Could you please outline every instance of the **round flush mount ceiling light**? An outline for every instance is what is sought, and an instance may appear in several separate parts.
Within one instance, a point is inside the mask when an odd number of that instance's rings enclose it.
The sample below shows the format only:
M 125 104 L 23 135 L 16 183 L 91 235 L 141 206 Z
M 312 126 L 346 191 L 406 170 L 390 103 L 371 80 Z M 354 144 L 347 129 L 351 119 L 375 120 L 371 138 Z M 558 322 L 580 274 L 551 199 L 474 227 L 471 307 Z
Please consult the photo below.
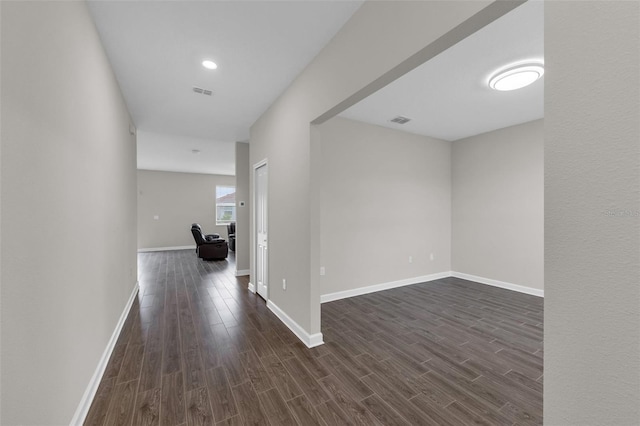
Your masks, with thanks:
M 544 67 L 542 63 L 527 63 L 510 67 L 494 74 L 489 81 L 489 86 L 493 89 L 500 91 L 509 91 L 522 88 L 531 84 L 540 78 L 544 73 Z
M 216 69 L 217 69 L 217 64 L 214 62 L 210 60 L 204 60 L 202 63 L 202 65 L 206 68 L 211 70 Z

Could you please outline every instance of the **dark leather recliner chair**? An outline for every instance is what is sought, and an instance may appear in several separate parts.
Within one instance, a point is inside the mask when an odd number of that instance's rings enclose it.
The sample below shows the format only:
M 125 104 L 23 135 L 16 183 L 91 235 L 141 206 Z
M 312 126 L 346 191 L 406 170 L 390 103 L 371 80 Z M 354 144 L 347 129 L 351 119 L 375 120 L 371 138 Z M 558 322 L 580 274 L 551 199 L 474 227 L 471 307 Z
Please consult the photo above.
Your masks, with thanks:
M 206 259 L 225 259 L 228 255 L 228 247 L 227 243 L 224 239 L 220 239 L 218 234 L 204 235 L 199 225 L 194 223 L 191 228 L 191 231 L 197 246 L 196 251 L 199 258 Z
M 195 228 L 203 234 L 206 240 L 220 239 L 220 235 L 216 233 L 205 235 L 203 233 L 201 227 L 198 223 L 193 223 L 191 228 Z
M 232 222 L 227 225 L 229 244 L 229 248 L 231 251 L 235 251 L 235 231 L 236 223 Z

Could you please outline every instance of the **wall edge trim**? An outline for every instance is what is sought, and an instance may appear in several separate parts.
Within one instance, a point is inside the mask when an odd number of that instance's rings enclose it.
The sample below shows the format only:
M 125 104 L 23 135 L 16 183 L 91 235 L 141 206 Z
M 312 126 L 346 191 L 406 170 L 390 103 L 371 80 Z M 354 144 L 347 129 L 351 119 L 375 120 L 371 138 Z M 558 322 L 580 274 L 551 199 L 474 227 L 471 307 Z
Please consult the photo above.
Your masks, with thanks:
M 117 323 L 113 333 L 100 359 L 95 371 L 73 416 L 70 425 L 78 425 L 83 424 L 85 420 L 104 374 L 108 363 L 116 344 L 118 338 L 133 304 L 139 291 L 139 284 L 137 281 Z
M 138 253 L 147 252 L 167 251 L 178 250 L 185 250 L 190 249 L 195 250 L 197 246 L 193 245 L 188 245 L 190 246 L 174 246 L 166 247 L 146 248 L 142 248 L 137 250 Z
M 308 332 L 290 317 L 280 308 L 270 300 L 267 303 L 267 308 L 273 312 L 307 347 L 312 348 L 324 344 L 322 333 L 309 334 Z
M 457 278 L 463 279 L 491 286 L 509 290 L 544 298 L 544 290 L 501 281 L 465 273 L 452 271 L 450 276 Z
M 354 289 L 337 292 L 321 295 L 321 303 L 325 303 L 366 294 L 382 291 L 399 287 L 421 283 L 449 277 L 451 276 L 451 271 L 442 272 L 410 278 L 362 287 Z
M 491 286 L 544 298 L 544 290 L 501 281 L 469 274 L 452 271 L 438 273 L 373 285 L 364 287 L 321 295 L 321 303 L 324 303 L 367 294 L 386 290 L 404 286 L 418 284 L 444 278 L 453 277 Z

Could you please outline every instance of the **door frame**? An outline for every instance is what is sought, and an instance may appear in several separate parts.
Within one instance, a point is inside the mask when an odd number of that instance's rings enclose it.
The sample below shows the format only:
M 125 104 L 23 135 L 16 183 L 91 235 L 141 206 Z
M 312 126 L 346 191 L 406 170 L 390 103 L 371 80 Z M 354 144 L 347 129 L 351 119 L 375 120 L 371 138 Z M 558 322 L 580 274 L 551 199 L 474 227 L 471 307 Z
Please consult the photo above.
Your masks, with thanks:
M 251 260 L 250 264 L 251 270 L 251 277 L 254 283 L 250 282 L 249 285 L 249 290 L 256 295 L 257 291 L 257 258 L 258 252 L 256 219 L 257 209 L 256 197 L 257 199 L 256 189 L 257 169 L 264 166 L 268 166 L 268 158 L 265 158 L 252 165 L 251 172 L 251 197 L 252 201 L 251 206 Z M 268 257 L 267 259 L 267 296 L 266 301 L 269 300 L 269 276 Z M 267 201 L 267 236 L 269 231 L 269 204 Z M 268 184 L 269 181 L 267 177 L 267 200 L 269 191 Z

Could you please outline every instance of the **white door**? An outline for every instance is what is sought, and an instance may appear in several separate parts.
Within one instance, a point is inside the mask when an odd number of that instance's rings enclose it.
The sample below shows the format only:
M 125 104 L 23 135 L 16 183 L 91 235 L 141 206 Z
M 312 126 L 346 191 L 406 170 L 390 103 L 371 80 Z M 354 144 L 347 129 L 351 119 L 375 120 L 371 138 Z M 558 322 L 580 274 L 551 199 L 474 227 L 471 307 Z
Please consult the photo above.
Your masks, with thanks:
M 268 172 L 267 165 L 265 164 L 255 169 L 255 212 L 256 246 L 257 250 L 256 257 L 256 270 L 257 292 L 263 299 L 268 300 L 268 245 L 267 186 Z

